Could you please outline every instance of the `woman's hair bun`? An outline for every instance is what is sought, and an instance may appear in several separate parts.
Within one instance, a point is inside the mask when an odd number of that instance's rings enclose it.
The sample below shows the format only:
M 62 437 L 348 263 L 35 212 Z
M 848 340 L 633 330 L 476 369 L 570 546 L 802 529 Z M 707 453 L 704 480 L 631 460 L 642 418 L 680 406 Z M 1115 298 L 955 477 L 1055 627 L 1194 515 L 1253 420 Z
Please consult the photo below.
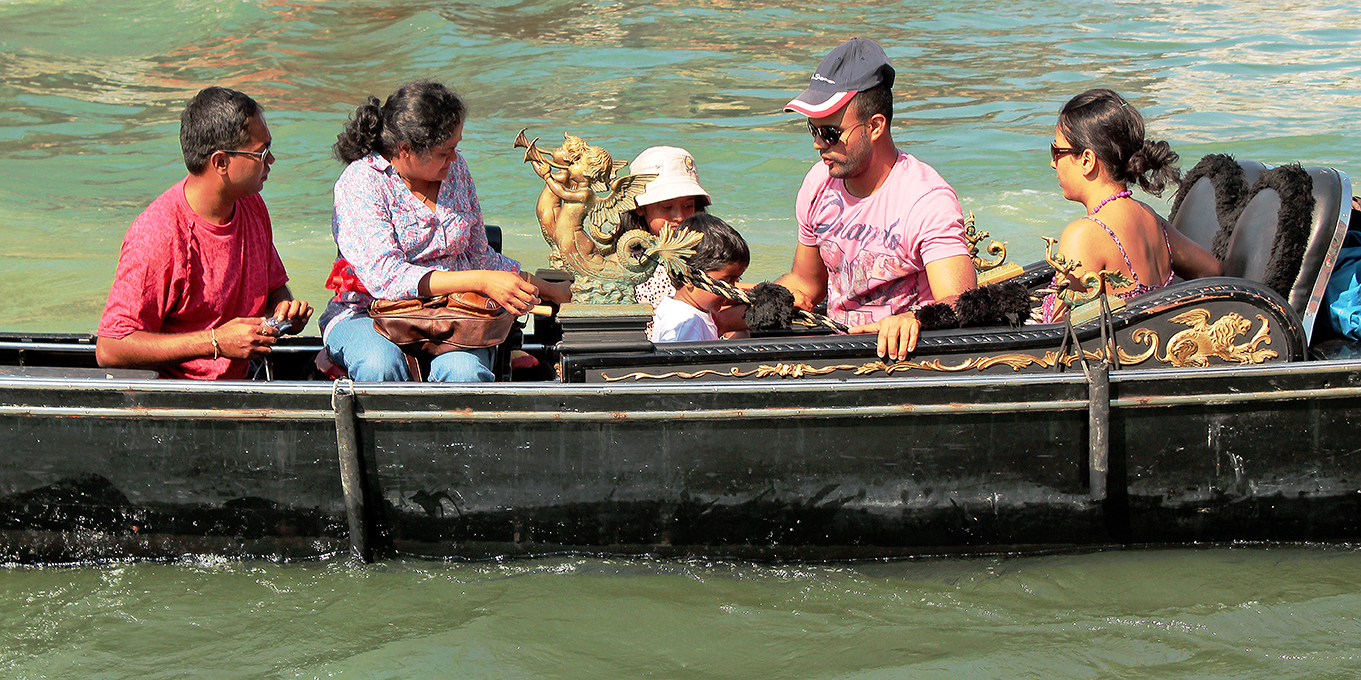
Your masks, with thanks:
M 333 153 L 336 158 L 347 164 L 364 157 L 376 150 L 380 150 L 384 121 L 381 103 L 376 97 L 369 96 L 364 104 L 360 105 L 351 115 L 333 146 Z

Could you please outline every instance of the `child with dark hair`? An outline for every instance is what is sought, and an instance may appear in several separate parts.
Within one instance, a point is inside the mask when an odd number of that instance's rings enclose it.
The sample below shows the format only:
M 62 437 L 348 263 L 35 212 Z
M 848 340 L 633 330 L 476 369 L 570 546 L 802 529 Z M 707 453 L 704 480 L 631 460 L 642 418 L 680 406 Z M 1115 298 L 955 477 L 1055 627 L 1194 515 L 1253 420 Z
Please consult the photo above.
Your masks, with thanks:
M 685 282 L 673 273 L 672 280 L 677 290 L 674 296 L 662 300 L 655 309 L 651 339 L 655 342 L 718 340 L 718 332 L 712 314 L 720 310 L 727 300 L 720 296 Z M 694 255 L 688 259 L 691 270 L 708 274 L 713 279 L 736 285 L 750 262 L 748 246 L 740 235 L 724 221 L 707 213 L 697 213 L 681 222 L 679 228 L 703 235 Z

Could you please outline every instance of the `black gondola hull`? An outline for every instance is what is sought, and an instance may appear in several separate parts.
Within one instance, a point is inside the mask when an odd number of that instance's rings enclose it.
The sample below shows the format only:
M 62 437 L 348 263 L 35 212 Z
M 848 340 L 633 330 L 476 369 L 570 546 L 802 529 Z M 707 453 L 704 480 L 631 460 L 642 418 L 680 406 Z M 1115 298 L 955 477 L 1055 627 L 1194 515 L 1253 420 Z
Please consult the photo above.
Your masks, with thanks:
M 1303 362 L 1242 368 L 1128 370 L 1111 373 L 1111 439 L 1104 497 L 1093 497 L 1087 382 L 1080 372 L 1006 377 L 961 376 L 865 381 L 813 379 L 731 384 L 575 385 L 569 384 L 354 386 L 364 518 L 375 555 L 472 558 L 564 551 L 818 559 L 1080 548 L 1115 544 L 1223 541 L 1350 541 L 1360 538 L 1361 460 L 1355 453 L 1355 424 L 1361 416 L 1361 362 Z M 206 553 L 282 559 L 323 557 L 346 551 L 349 541 L 330 383 L 200 384 L 148 381 L 0 378 L 0 506 L 4 561 L 51 562 Z

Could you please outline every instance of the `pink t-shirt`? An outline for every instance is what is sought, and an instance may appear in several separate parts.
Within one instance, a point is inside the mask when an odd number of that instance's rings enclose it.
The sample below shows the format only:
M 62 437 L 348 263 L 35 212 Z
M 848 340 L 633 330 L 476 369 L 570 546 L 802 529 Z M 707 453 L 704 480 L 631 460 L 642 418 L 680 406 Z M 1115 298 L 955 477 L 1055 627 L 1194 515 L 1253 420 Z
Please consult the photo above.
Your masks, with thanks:
M 969 252 L 959 202 L 952 188 L 932 168 L 901 150 L 887 182 L 869 197 L 861 198 L 850 195 L 841 179 L 831 178 L 826 163 L 818 163 L 808 172 L 796 200 L 800 244 L 818 248 L 828 273 L 828 316 L 851 326 L 869 323 L 902 311 L 915 304 L 929 304 L 935 301 L 925 271 L 926 263 Z
M 258 193 L 238 200 L 232 220 L 226 225 L 214 225 L 195 214 L 185 199 L 183 179 L 151 203 L 130 226 L 122 245 L 118 266 L 97 336 L 118 339 L 137 331 L 172 334 L 207 330 L 239 317 L 263 316 L 269 293 L 287 282 L 285 270 L 272 241 L 272 227 L 264 201 Z M 246 377 L 248 361 L 206 357 L 159 369 L 164 378 L 239 379 Z

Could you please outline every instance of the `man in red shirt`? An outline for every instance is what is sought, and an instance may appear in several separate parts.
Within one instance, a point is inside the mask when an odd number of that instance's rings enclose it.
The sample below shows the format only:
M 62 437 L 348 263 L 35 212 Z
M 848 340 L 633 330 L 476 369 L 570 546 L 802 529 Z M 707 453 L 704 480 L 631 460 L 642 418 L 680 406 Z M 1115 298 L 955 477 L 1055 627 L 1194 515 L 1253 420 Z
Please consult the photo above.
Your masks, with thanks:
M 196 94 L 181 115 L 181 146 L 189 175 L 157 198 L 133 223 L 125 236 L 112 288 L 97 333 L 96 358 L 102 367 L 154 368 L 165 378 L 244 379 L 250 360 L 267 356 L 280 331 L 265 323 L 265 315 L 292 324 L 287 332 L 298 333 L 313 313 L 310 305 L 291 296 L 285 271 L 272 241 L 272 225 L 260 192 L 274 158 L 270 150 L 272 139 L 259 105 L 245 93 L 212 86 Z

